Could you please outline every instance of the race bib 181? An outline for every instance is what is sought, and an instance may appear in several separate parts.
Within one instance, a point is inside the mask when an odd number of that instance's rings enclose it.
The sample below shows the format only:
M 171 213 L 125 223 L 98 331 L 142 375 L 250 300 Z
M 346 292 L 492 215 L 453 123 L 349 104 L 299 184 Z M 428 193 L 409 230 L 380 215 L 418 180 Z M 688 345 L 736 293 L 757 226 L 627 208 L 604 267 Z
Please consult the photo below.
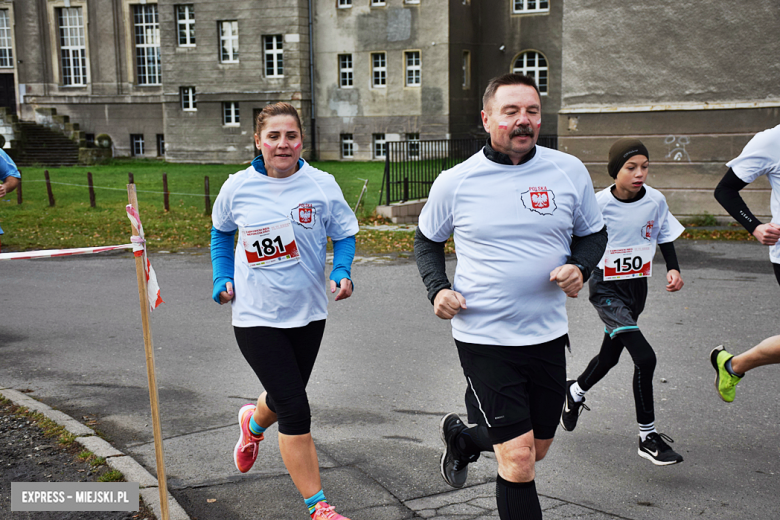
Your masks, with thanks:
M 652 274 L 652 261 L 655 251 L 655 247 L 648 245 L 637 246 L 609 249 L 608 247 L 605 253 L 604 272 L 604 280 L 607 281 L 643 277 L 650 277 Z
M 284 262 L 293 261 L 297 262 L 300 258 L 291 221 L 285 220 L 265 225 L 241 228 L 240 234 L 248 265 L 253 268 L 264 267 Z

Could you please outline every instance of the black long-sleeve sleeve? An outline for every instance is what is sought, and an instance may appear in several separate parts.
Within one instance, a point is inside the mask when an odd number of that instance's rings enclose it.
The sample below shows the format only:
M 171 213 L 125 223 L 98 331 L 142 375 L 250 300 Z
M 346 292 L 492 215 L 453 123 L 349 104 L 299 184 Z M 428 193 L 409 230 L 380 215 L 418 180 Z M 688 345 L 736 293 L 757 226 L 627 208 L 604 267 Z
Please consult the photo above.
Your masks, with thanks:
M 583 276 L 583 282 L 588 280 L 592 272 L 597 266 L 604 254 L 608 240 L 607 229 L 605 225 L 601 230 L 595 233 L 581 237 L 577 236 L 573 236 L 571 247 L 572 254 L 567 261 L 568 264 L 580 265 Z
M 422 233 L 418 227 L 415 234 L 414 245 L 415 258 L 419 272 L 428 291 L 428 297 L 432 304 L 439 291 L 451 288 L 451 285 L 447 277 L 446 272 L 445 255 L 444 251 L 446 242 L 436 242 L 429 239 Z
M 741 196 L 739 191 L 749 184 L 741 180 L 730 167 L 713 192 L 716 199 L 727 212 L 749 232 L 752 233 L 761 223 L 751 212 Z
M 674 269 L 680 272 L 680 269 L 673 242 L 666 242 L 668 243 L 659 244 L 660 249 L 667 267 L 667 271 Z

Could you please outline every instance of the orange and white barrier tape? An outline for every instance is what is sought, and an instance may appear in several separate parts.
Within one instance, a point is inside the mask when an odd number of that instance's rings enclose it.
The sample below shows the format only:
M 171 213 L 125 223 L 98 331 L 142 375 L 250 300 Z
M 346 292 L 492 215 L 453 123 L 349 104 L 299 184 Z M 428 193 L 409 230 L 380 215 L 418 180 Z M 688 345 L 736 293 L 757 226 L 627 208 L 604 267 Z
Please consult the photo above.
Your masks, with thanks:
M 155 273 L 148 259 L 142 225 L 138 213 L 129 203 L 126 207 L 128 217 L 139 231 L 139 235 L 131 237 L 131 243 L 127 244 L 107 246 L 64 249 L 42 250 L 0 254 L 0 260 L 14 260 L 59 257 L 98 253 L 123 249 L 133 249 L 134 256 L 143 256 L 143 262 L 146 278 L 148 299 L 151 311 L 155 309 L 164 302 L 161 297 Z

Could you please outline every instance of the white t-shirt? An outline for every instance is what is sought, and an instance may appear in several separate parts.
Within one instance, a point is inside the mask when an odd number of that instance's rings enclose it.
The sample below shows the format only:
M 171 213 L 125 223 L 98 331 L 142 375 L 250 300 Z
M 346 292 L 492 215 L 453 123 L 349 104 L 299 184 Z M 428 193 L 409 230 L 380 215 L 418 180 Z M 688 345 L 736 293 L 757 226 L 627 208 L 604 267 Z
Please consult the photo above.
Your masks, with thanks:
M 584 236 L 600 231 L 604 225 L 588 172 L 583 164 L 573 156 L 537 145 L 535 157 L 519 166 L 502 165 L 489 160 L 481 150 L 464 162 L 442 173 L 435 181 L 419 219 L 419 230 L 432 241 L 443 242 L 453 233 L 458 262 L 452 288 L 465 296 L 467 309 L 462 309 L 452 320 L 454 339 L 470 343 L 512 346 L 535 345 L 560 337 L 568 331 L 564 292 L 553 282 L 549 281 L 551 271 L 565 263 L 570 253 L 572 235 Z
M 739 156 L 727 163 L 737 176 L 746 183 L 750 183 L 762 175 L 766 175 L 772 188 L 771 199 L 772 223 L 780 224 L 780 125 L 773 128 L 760 132 L 753 137 L 745 147 Z M 770 258 L 773 263 L 780 263 L 780 243 L 770 247 Z
M 244 247 L 241 233 L 235 250 L 235 297 L 232 303 L 233 325 L 242 327 L 263 326 L 282 328 L 300 327 L 327 317 L 327 301 L 325 271 L 327 237 L 339 240 L 355 235 L 359 229 L 355 215 L 347 204 L 339 187 L 332 175 L 317 169 L 305 163 L 295 174 L 285 178 L 272 178 L 257 172 L 252 166 L 229 177 L 222 187 L 213 207 L 212 218 L 214 227 L 219 231 L 232 232 L 238 228 L 248 234 L 249 256 Z M 250 267 L 250 260 L 257 260 L 267 246 L 269 250 L 289 253 L 276 258 L 274 263 L 259 267 Z M 274 228 L 282 229 L 277 233 L 259 233 Z M 252 245 L 255 236 L 261 238 Z
M 674 241 L 681 235 L 685 228 L 680 223 L 670 212 L 664 194 L 645 184 L 646 194 L 638 201 L 624 202 L 616 198 L 612 192 L 613 185 L 597 193 L 596 197 L 607 227 L 608 237 L 608 249 L 649 245 L 654 252 L 656 245 Z M 598 267 L 603 268 L 603 258 Z

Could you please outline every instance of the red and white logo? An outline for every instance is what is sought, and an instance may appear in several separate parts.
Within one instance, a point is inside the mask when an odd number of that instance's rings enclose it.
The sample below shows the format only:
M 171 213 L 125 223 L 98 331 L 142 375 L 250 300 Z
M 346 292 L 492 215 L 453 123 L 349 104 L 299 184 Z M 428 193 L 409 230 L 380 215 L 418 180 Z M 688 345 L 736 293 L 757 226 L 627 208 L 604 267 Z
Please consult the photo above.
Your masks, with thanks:
M 528 191 L 521 193 L 521 200 L 525 208 L 531 211 L 544 215 L 552 215 L 557 208 L 555 201 L 555 196 L 553 191 L 545 186 L 538 186 L 534 187 L 529 187 Z
M 530 195 L 531 195 L 532 206 L 535 208 L 549 208 L 549 196 L 547 191 L 539 191 L 537 192 L 531 191 Z
M 316 207 L 310 203 L 302 203 L 291 210 L 291 219 L 297 224 L 308 229 L 312 229 L 316 222 Z
M 652 232 L 654 225 L 654 220 L 650 220 L 652 221 L 648 221 L 646 225 L 642 227 L 641 233 L 643 238 L 647 240 L 651 240 L 652 238 Z

